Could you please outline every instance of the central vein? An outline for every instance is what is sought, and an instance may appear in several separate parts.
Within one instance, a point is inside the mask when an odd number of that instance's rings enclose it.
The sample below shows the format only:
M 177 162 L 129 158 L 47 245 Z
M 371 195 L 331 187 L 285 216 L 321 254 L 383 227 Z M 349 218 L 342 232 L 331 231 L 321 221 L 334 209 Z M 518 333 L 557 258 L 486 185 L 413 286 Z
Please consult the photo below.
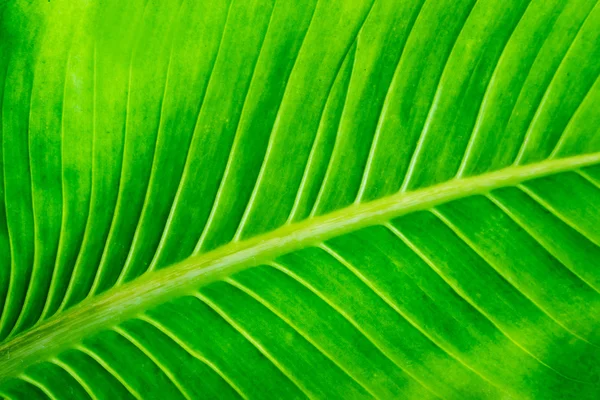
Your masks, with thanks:
M 352 231 L 416 211 L 427 209 L 446 202 L 506 186 L 515 185 L 524 181 L 600 163 L 600 152 L 591 154 L 541 162 L 524 166 L 511 167 L 477 176 L 448 181 L 444 183 L 410 192 L 398 193 L 375 201 L 355 205 L 324 215 L 281 227 L 268 233 L 240 242 L 234 242 L 210 252 L 188 258 L 167 268 L 146 274 L 134 281 L 114 288 L 100 295 L 85 300 L 76 306 L 45 321 L 33 328 L 0 345 L 0 381 L 18 374 L 32 364 L 57 353 L 93 333 L 115 325 L 144 311 L 153 306 L 195 290 L 201 286 L 249 267 L 255 266 L 279 256 Z

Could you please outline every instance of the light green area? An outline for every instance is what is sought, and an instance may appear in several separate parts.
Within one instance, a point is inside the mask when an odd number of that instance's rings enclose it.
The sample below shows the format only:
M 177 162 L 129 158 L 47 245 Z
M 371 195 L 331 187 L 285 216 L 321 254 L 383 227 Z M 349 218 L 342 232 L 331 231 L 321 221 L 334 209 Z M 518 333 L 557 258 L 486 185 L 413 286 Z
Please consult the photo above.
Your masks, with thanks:
M 600 5 L 591 0 L 343 0 L 118 1 L 17 0 L 0 2 L 0 395 L 10 399 L 362 399 L 600 399 Z

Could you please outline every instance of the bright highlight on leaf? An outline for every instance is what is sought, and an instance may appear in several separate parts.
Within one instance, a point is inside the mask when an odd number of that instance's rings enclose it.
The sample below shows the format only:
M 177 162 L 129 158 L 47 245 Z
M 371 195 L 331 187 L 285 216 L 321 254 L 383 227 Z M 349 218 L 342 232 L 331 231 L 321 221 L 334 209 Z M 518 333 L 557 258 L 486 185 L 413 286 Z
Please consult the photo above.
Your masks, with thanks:
M 39 1 L 8 0 L 0 6 L 0 397 L 11 400 L 148 399 L 596 399 L 600 398 L 600 9 L 596 0 L 226 0 Z

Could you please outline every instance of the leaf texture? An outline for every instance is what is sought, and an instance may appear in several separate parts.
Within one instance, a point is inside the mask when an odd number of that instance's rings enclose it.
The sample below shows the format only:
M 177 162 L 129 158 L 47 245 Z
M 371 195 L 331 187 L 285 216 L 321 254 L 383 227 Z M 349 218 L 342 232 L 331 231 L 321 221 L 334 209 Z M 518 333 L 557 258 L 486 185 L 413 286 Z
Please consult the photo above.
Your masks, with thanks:
M 491 0 L 221 1 L 35 2 L 16 0 L 0 3 L 0 310 L 0 394 L 8 399 L 330 399 L 597 399 L 600 395 L 600 101 L 600 7 L 595 0 Z

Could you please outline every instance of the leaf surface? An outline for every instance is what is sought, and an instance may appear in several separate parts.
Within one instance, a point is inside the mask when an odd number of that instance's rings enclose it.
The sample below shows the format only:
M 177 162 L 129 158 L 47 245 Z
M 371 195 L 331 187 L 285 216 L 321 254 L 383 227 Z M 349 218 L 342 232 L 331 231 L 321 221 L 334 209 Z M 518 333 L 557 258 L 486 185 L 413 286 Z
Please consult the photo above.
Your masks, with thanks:
M 16 0 L 0 4 L 0 168 L 0 394 L 9 399 L 186 399 L 217 398 L 596 399 L 600 394 L 600 88 L 600 6 L 593 0 L 489 0 L 225 1 L 35 2 Z

